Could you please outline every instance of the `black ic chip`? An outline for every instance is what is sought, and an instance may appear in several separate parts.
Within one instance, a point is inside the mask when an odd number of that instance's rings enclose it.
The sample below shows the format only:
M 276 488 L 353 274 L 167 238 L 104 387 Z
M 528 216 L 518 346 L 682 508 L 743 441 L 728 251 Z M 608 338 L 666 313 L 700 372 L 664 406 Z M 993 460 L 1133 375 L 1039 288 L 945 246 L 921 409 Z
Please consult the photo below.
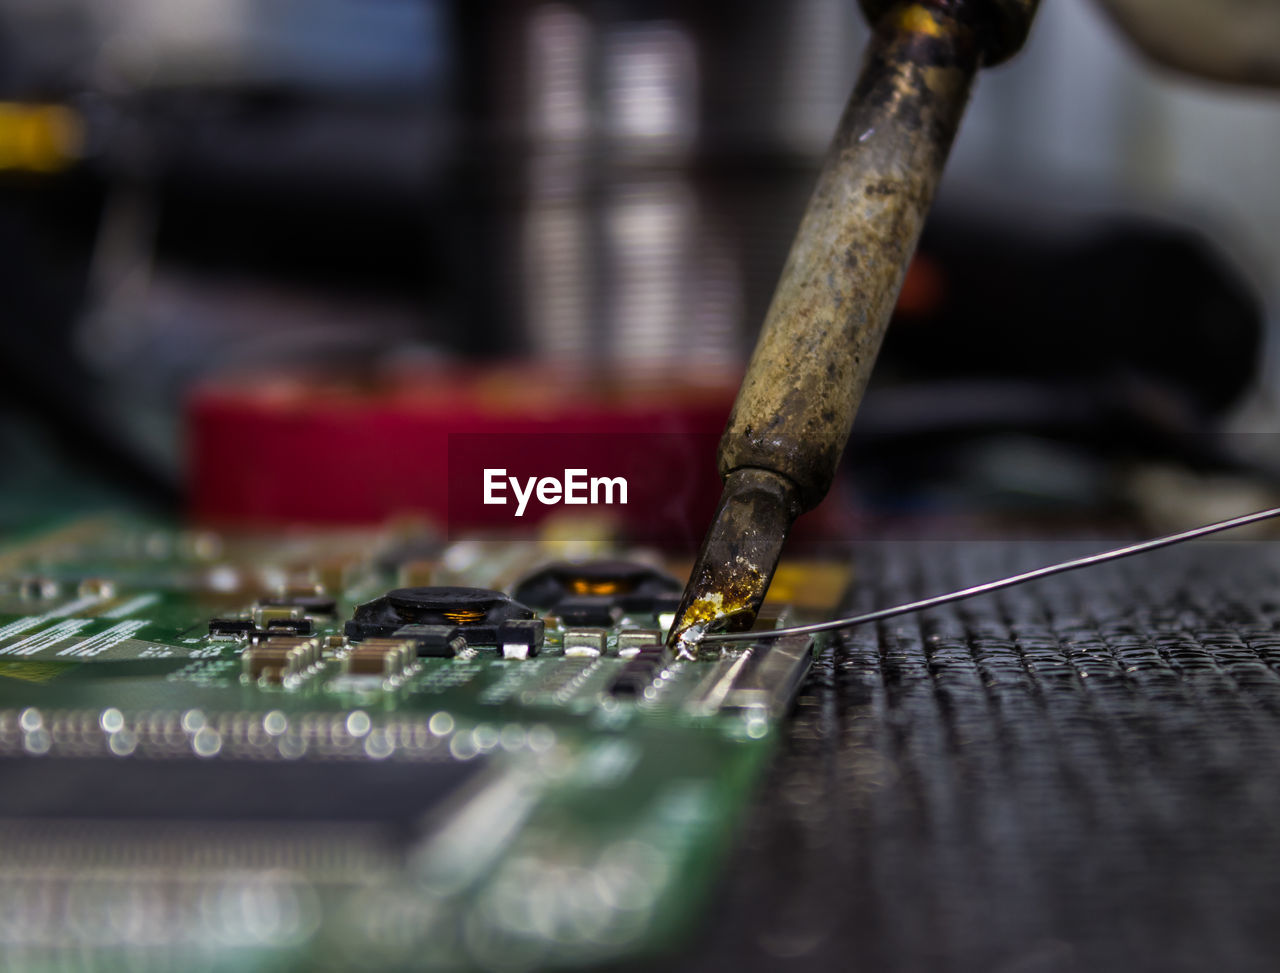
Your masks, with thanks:
M 338 823 L 373 825 L 395 840 L 412 839 L 423 816 L 477 774 L 486 761 L 330 760 L 259 761 L 191 758 L 177 759 L 54 757 L 0 757 L 0 827 L 5 819 L 42 819 L 187 823 L 203 822 Z

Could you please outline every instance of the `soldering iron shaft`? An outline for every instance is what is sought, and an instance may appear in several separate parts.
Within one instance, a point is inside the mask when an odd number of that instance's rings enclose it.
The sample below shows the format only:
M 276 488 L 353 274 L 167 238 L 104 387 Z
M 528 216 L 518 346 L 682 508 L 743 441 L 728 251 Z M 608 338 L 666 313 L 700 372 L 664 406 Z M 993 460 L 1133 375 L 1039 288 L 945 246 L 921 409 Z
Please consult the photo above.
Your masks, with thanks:
M 1035 0 L 954 0 L 914 3 L 865 1 L 876 27 L 861 74 L 842 117 L 783 270 L 719 448 L 718 463 L 725 485 L 721 503 L 701 548 L 671 631 L 670 643 L 681 651 L 705 629 L 749 629 L 765 594 L 794 517 L 816 505 L 829 489 L 979 66 L 1008 55 L 1022 43 Z

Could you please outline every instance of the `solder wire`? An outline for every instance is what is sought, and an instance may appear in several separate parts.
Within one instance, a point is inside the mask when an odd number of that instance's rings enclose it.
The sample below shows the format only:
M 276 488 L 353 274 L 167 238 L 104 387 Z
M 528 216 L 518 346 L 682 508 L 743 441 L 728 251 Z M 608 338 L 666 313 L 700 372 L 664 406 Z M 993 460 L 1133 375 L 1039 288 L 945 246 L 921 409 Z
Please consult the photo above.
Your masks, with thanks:
M 757 641 L 838 630 L 907 614 L 1001 590 L 1045 577 L 1144 553 L 1185 542 L 1208 535 L 1259 522 L 1280 516 L 1279 506 L 1117 548 L 1037 568 L 1032 570 L 922 599 L 853 616 L 829 621 L 762 631 L 706 634 L 696 641 L 703 643 L 742 641 Z

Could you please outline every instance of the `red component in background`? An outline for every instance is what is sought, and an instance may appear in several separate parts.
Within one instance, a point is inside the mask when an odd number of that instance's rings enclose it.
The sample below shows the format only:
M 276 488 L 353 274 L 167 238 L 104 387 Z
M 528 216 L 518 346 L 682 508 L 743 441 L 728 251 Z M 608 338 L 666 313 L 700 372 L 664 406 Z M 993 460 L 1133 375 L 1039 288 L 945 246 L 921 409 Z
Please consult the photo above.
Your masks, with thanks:
M 317 376 L 245 377 L 204 386 L 189 402 L 189 494 L 193 516 L 199 522 L 223 525 L 369 524 L 407 513 L 425 514 L 451 533 L 498 528 L 505 532 L 533 527 L 548 513 L 608 513 L 635 539 L 693 547 L 712 515 L 720 488 L 713 447 L 723 427 L 737 388 L 733 381 L 708 386 L 662 385 L 520 367 L 469 372 L 435 370 L 360 381 Z M 577 466 L 592 466 L 591 443 L 609 443 L 598 457 L 617 456 L 621 442 L 645 454 L 644 464 L 680 483 L 656 519 L 653 506 L 537 508 L 515 523 L 508 508 L 469 503 L 450 511 L 449 436 L 487 434 L 509 443 L 525 443 L 525 460 L 543 444 L 555 444 L 545 459 L 562 466 L 570 436 L 582 435 L 585 452 Z

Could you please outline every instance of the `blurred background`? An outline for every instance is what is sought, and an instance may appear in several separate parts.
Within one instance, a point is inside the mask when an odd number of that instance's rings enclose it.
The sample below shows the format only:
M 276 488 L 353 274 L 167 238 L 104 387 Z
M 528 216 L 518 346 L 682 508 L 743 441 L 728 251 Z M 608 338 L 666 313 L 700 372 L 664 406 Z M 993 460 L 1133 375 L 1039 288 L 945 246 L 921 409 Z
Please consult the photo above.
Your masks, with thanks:
M 425 506 L 402 458 L 433 435 L 535 412 L 545 431 L 591 419 L 599 430 L 716 432 L 724 418 L 825 147 L 854 79 L 868 30 L 854 0 L 578 0 L 0 0 L 0 527 L 12 529 L 108 505 L 215 521 L 352 522 Z M 1277 326 L 1280 321 L 1280 96 L 1187 78 L 1150 66 L 1090 0 L 1047 0 L 1022 55 L 982 74 L 829 508 L 839 529 L 1129 522 L 1160 528 L 1274 503 L 1280 475 Z

